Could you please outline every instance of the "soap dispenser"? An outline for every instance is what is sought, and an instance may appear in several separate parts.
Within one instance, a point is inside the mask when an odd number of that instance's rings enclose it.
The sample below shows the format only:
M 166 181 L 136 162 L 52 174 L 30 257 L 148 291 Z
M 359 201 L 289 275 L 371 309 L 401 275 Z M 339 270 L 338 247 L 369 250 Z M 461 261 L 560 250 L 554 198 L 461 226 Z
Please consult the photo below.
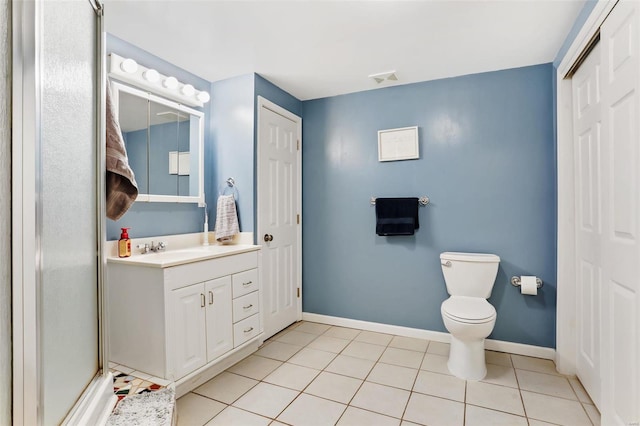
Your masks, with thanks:
M 120 239 L 118 242 L 118 255 L 120 258 L 131 257 L 131 241 L 128 234 L 128 230 L 131 228 L 121 228 L 122 232 L 121 233 Z

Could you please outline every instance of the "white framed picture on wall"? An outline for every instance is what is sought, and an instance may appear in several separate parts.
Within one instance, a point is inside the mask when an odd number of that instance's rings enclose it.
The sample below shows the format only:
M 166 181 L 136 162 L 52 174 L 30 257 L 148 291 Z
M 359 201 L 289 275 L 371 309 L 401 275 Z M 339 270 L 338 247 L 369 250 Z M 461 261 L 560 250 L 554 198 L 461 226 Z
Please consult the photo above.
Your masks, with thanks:
M 380 162 L 391 161 L 418 159 L 419 155 L 418 126 L 400 128 L 383 130 L 378 131 L 378 156 Z

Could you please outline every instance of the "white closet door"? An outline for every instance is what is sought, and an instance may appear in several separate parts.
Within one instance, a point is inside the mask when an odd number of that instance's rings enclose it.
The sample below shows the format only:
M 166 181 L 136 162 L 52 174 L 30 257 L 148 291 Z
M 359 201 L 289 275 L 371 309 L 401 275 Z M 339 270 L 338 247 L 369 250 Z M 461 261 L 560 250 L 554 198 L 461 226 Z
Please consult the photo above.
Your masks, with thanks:
M 576 188 L 575 220 L 576 228 L 576 264 L 577 352 L 577 375 L 594 402 L 599 408 L 601 386 L 600 367 L 600 311 L 602 266 L 601 253 L 601 184 L 600 161 L 601 139 L 601 97 L 599 80 L 600 76 L 600 45 L 597 44 L 572 78 L 574 138 L 574 164 Z
M 639 137 L 640 105 L 639 101 L 640 79 L 640 63 L 639 2 L 620 0 L 601 28 L 602 60 L 602 141 L 603 227 L 602 250 L 603 255 L 602 348 L 603 381 L 602 404 L 602 424 L 637 424 L 640 420 L 640 356 L 639 345 L 640 323 L 640 240 L 640 191 L 639 178 L 640 160 Z
M 258 200 L 259 204 L 258 221 L 259 239 L 264 241 L 262 251 L 262 285 L 264 305 L 264 333 L 265 339 L 287 327 L 298 319 L 298 297 L 297 292 L 299 271 L 298 270 L 298 223 L 297 216 L 299 183 L 297 142 L 299 138 L 298 131 L 298 123 L 262 105 L 259 111 L 259 135 Z

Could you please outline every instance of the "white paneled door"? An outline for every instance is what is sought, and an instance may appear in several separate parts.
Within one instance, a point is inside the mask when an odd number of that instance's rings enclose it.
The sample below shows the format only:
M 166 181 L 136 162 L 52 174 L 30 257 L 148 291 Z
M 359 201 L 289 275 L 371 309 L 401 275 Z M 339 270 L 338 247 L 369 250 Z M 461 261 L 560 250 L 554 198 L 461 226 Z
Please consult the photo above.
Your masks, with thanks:
M 640 31 L 640 2 L 620 0 L 601 27 L 602 61 L 601 87 L 602 91 L 602 261 L 603 265 L 602 334 L 602 424 L 638 424 L 640 420 L 640 353 L 639 349 L 640 319 L 640 151 L 639 143 L 640 101 Z
M 264 310 L 264 336 L 266 339 L 299 319 L 301 310 L 299 299 L 300 277 L 300 169 L 300 118 L 268 102 L 261 99 L 259 109 L 258 160 L 258 227 L 258 240 L 262 245 L 262 282 Z
M 576 245 L 576 271 L 577 353 L 576 367 L 578 376 L 594 402 L 600 407 L 601 378 L 600 373 L 600 309 L 602 268 L 601 249 L 601 177 L 600 168 L 601 131 L 600 59 L 600 44 L 594 48 L 572 78 L 574 139 L 574 165 L 576 189 L 575 221 Z

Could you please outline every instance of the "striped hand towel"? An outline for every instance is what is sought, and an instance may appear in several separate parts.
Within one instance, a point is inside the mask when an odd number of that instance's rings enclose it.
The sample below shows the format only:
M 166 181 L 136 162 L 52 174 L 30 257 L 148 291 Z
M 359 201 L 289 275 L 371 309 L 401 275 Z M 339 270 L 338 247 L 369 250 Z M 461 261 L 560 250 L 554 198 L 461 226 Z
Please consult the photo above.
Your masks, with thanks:
M 229 195 L 221 195 L 218 197 L 217 204 L 216 219 L 215 230 L 216 240 L 220 242 L 230 242 L 239 231 L 238 216 L 237 216 L 235 199 L 233 194 Z

